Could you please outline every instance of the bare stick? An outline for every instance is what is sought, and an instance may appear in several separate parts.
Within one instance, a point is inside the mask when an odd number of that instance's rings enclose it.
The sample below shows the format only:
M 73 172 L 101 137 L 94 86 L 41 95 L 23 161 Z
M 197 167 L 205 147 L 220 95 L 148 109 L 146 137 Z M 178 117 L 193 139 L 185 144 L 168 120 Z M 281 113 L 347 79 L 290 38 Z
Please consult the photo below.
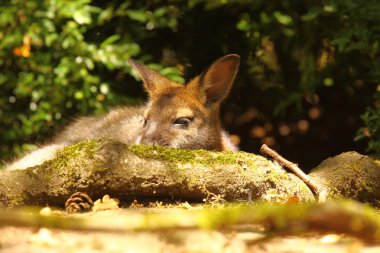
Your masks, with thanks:
M 321 187 L 312 179 L 301 170 L 298 166 L 298 165 L 289 161 L 277 153 L 277 152 L 270 148 L 265 144 L 264 143 L 261 147 L 260 151 L 263 153 L 268 155 L 278 162 L 284 166 L 288 168 L 293 172 L 311 188 L 313 192 L 317 194 L 319 203 L 320 202 L 324 202 L 326 200 L 327 196 L 327 192 Z

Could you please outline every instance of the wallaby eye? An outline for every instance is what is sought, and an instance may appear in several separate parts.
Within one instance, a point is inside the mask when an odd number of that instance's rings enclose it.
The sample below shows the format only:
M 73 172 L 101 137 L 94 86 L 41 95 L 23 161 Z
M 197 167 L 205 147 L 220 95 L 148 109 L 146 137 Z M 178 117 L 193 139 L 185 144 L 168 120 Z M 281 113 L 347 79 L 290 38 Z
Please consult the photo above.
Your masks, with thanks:
M 143 126 L 145 127 L 147 123 L 147 119 L 145 117 L 143 120 Z
M 177 118 L 174 123 L 174 125 L 179 126 L 187 126 L 191 123 L 193 119 L 189 117 L 179 117 L 181 118 Z

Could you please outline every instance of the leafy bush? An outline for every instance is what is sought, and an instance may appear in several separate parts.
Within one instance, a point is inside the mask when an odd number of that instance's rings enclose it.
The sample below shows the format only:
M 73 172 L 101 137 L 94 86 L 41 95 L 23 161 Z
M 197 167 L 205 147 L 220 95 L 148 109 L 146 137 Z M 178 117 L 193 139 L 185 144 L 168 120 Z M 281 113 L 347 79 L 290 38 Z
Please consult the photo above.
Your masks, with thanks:
M 357 133 L 357 135 L 355 139 L 356 141 L 363 140 L 363 139 L 368 140 L 368 145 L 366 151 L 369 152 L 373 153 L 379 156 L 380 152 L 380 109 L 378 108 L 374 108 L 368 107 L 370 108 L 367 108 L 366 112 L 361 115 L 361 118 L 364 122 L 364 126 L 359 129 Z M 376 92 L 378 93 L 375 93 L 375 98 L 379 99 L 380 97 L 380 93 Z
M 0 27 L 2 27 L 0 34 L 0 87 L 2 91 L 0 96 L 0 125 L 1 137 L 0 152 L 6 158 L 12 151 L 18 153 L 34 146 L 28 143 L 45 139 L 44 133 L 51 133 L 52 127 L 63 123 L 68 120 L 79 111 L 83 114 L 103 112 L 108 106 L 121 103 L 132 104 L 136 102 L 134 97 L 118 95 L 113 88 L 125 82 L 125 74 L 134 75 L 126 62 L 129 58 L 140 53 L 140 47 L 132 38 L 133 33 L 128 36 L 109 32 L 107 22 L 114 16 L 123 16 L 130 20 L 125 28 L 133 30 L 139 29 L 140 25 L 137 21 L 148 22 L 143 14 L 144 10 L 127 9 L 132 1 L 126 1 L 115 10 L 112 5 L 107 8 L 102 8 L 91 5 L 89 0 L 71 1 L 60 0 L 48 1 L 33 0 L 29 1 L 15 0 L 0 4 Z M 181 80 L 176 69 L 166 68 L 161 71 L 174 79 Z M 149 19 L 149 22 L 161 21 L 160 17 L 165 13 L 155 11 Z M 155 65 L 155 69 L 162 69 L 160 65 Z M 129 85 L 136 85 L 129 80 Z M 115 74 L 116 78 L 110 76 Z

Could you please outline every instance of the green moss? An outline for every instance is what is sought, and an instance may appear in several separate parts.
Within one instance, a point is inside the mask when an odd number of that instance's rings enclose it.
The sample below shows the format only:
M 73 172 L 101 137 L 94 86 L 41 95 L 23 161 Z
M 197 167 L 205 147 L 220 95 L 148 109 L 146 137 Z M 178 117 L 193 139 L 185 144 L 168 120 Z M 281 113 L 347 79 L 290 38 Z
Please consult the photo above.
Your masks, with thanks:
M 75 156 L 76 157 L 80 158 L 81 157 L 93 157 L 96 153 L 96 151 L 100 149 L 104 141 L 100 140 L 89 140 L 87 141 L 82 142 L 69 146 L 65 147 L 65 148 L 57 153 L 57 159 L 60 159 L 62 163 L 63 162 L 64 162 Z
M 75 174 L 76 167 L 76 163 L 79 163 L 78 166 L 83 166 L 87 165 L 82 162 L 92 158 L 97 158 L 97 151 L 102 148 L 105 142 L 100 139 L 96 140 L 90 140 L 78 143 L 71 146 L 66 147 L 62 150 L 58 152 L 56 158 L 51 161 L 55 164 L 48 166 L 57 169 L 65 167 L 65 168 L 69 168 L 68 174 Z M 90 164 L 93 166 L 92 171 L 103 171 L 108 168 L 100 166 L 96 166 L 96 162 Z M 68 166 L 70 162 L 70 166 Z
M 165 147 L 157 146 L 134 145 L 127 148 L 138 156 L 142 158 L 147 158 L 158 159 L 164 161 L 180 163 L 185 164 L 201 164 L 206 166 L 210 166 L 214 167 L 218 165 L 239 165 L 244 168 L 253 168 L 257 167 L 258 163 L 262 163 L 266 160 L 259 156 L 253 154 L 249 154 L 241 152 L 221 152 L 201 150 L 196 150 L 174 149 Z M 251 160 L 246 158 L 250 156 Z M 267 165 L 270 166 L 269 162 Z
M 197 181 L 199 181 L 195 178 L 190 178 L 189 180 L 188 178 L 187 184 L 189 187 L 190 188 L 191 188 L 196 185 L 197 185 Z
M 199 164 L 202 167 L 208 167 L 216 170 L 225 168 L 225 166 L 230 166 L 236 168 L 236 173 L 244 175 L 255 175 L 256 179 L 262 178 L 261 181 L 270 183 L 265 187 L 278 186 L 284 185 L 284 181 L 291 181 L 287 173 L 272 162 L 261 156 L 242 152 L 221 152 L 201 150 L 188 150 L 167 148 L 167 147 L 156 146 L 134 145 L 127 148 L 140 158 L 147 159 L 162 160 L 160 161 L 168 162 L 169 170 L 171 170 L 170 163 L 176 164 L 173 168 L 172 173 L 180 180 L 187 180 L 182 183 L 185 183 L 190 187 L 197 184 L 198 179 L 196 175 L 190 179 L 188 174 L 182 175 L 182 170 L 186 170 L 186 166 L 195 167 Z M 288 189 L 283 187 L 283 191 Z M 307 187 L 304 190 L 309 191 Z
M 212 212 L 204 212 L 202 216 L 199 217 L 199 226 L 204 228 L 211 229 L 237 224 L 244 224 L 248 222 L 259 222 L 267 220 L 269 217 L 277 229 L 281 229 L 287 226 L 289 222 L 293 221 L 305 216 L 312 205 L 304 204 L 300 204 L 296 205 L 288 204 L 279 205 L 266 202 L 258 202 L 253 205 L 238 205 L 234 204 L 228 205 L 224 208 L 218 209 Z
M 142 159 L 152 159 L 167 162 L 169 174 L 173 174 L 181 183 L 186 184 L 191 188 L 192 186 L 197 185 L 199 178 L 195 174 L 193 178 L 188 176 L 190 175 L 184 172 L 188 166 L 196 167 L 198 164 L 202 167 L 208 167 L 217 170 L 229 165 L 235 167 L 237 173 L 245 174 L 246 173 L 254 175 L 258 177 L 267 175 L 267 168 L 273 167 L 273 163 L 260 156 L 241 152 L 221 152 L 201 150 L 194 150 L 174 149 L 165 147 L 157 146 L 134 145 L 128 147 L 129 150 Z M 282 178 L 285 176 L 276 175 L 275 178 Z M 171 165 L 173 162 L 173 168 Z M 278 174 L 277 170 L 275 173 Z
M 282 171 L 278 171 L 272 170 L 270 174 L 269 172 L 266 176 L 266 178 L 267 180 L 272 182 L 276 184 L 277 186 L 278 181 L 284 181 L 282 180 L 290 178 L 288 176 L 288 175 L 281 170 Z
M 96 154 L 96 151 L 100 149 L 103 143 L 103 140 L 90 140 L 82 142 L 69 146 L 68 146 L 57 152 L 56 158 L 52 160 L 47 161 L 40 166 L 46 175 L 50 167 L 51 172 L 55 174 L 61 169 L 64 168 L 68 171 L 67 177 L 69 177 L 74 174 L 75 174 L 76 166 L 68 166 L 78 161 L 82 161 L 89 158 L 93 158 Z
M 104 166 L 100 166 L 101 163 L 98 163 L 99 158 L 97 152 L 100 148 L 101 149 L 105 142 L 102 140 L 90 140 L 88 141 L 81 142 L 71 146 L 66 147 L 57 153 L 56 158 L 52 160 L 46 162 L 40 166 L 39 170 L 43 171 L 42 176 L 48 178 L 59 177 L 67 184 L 62 188 L 70 189 L 76 186 L 76 182 L 72 180 L 81 176 L 77 175 L 82 171 L 86 171 L 87 167 L 91 166 L 91 171 L 96 172 L 105 170 Z M 58 195 L 61 190 L 57 188 L 56 192 Z M 90 179 L 88 184 L 91 184 Z
M 302 184 L 301 186 L 300 184 L 300 188 L 301 190 L 306 192 L 310 190 L 310 189 L 306 184 Z
M 21 193 L 13 197 L 12 198 L 9 202 L 9 206 L 12 207 L 17 207 L 25 205 L 25 199 L 27 199 L 27 195 L 26 197 L 25 194 Z
M 191 161 L 195 158 L 195 154 L 192 152 L 187 150 L 166 148 L 159 146 L 134 145 L 128 147 L 128 149 L 138 156 L 142 158 L 151 158 L 163 160 L 168 161 L 179 161 L 183 163 L 187 163 Z

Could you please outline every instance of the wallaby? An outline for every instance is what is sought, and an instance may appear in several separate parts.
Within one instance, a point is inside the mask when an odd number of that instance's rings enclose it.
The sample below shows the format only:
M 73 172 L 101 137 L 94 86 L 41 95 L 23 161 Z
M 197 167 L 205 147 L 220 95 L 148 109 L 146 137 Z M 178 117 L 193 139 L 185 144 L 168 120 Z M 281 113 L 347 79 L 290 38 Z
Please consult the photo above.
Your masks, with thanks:
M 215 150 L 219 151 L 226 150 L 237 150 L 231 142 L 227 133 L 222 129 L 219 115 L 220 105 L 229 92 L 237 72 L 240 60 L 239 55 L 229 54 L 215 61 L 208 69 L 185 85 L 180 84 L 169 80 L 158 73 L 133 60 L 129 60 L 129 64 L 140 76 L 149 95 L 146 105 L 138 107 L 125 107 L 112 110 L 103 116 L 83 117 L 68 126 L 52 140 L 51 144 L 44 146 L 9 165 L 7 169 L 22 169 L 38 165 L 55 157 L 56 152 L 69 145 L 90 139 L 101 138 L 113 139 L 129 144 L 140 144 L 168 146 L 174 148 Z

